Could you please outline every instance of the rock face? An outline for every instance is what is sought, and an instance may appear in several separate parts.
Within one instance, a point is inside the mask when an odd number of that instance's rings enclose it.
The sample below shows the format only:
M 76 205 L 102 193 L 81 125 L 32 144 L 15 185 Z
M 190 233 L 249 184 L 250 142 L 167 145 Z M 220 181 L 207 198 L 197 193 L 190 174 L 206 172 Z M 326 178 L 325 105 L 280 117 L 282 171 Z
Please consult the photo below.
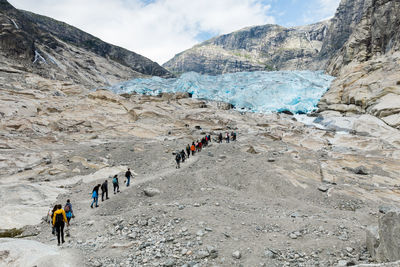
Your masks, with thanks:
M 331 74 L 337 76 L 330 89 L 321 100 L 319 107 L 321 111 L 338 111 L 345 114 L 361 114 L 366 113 L 376 116 L 392 127 L 399 128 L 400 124 L 399 114 L 400 108 L 399 100 L 400 90 L 400 34 L 398 30 L 400 26 L 400 19 L 398 15 L 400 11 L 400 1 L 380 0 L 382 1 L 365 1 L 354 1 L 359 5 L 357 10 L 361 10 L 362 14 L 360 21 L 354 28 L 343 46 L 328 62 L 327 71 Z M 343 8 L 354 10 L 353 1 L 342 1 L 341 6 Z M 334 18 L 342 25 L 348 24 L 345 19 L 341 20 L 341 7 Z
M 56 20 L 24 11 L 17 10 L 6 1 L 0 0 L 0 58 L 3 69 L 14 69 L 38 74 L 42 77 L 57 80 L 69 81 L 91 87 L 96 87 L 110 84 L 135 77 L 150 75 L 170 77 L 170 73 L 157 64 L 142 56 L 119 47 L 111 45 L 78 29 Z
M 228 34 L 219 36 L 198 45 L 177 55 L 172 59 L 164 64 L 163 66 L 173 72 L 178 73 L 193 71 L 205 74 L 215 75 L 224 73 L 246 71 L 282 70 L 321 69 L 324 61 L 316 58 L 321 48 L 330 23 L 329 21 L 324 21 L 316 24 L 292 28 L 287 28 L 277 25 L 267 25 L 250 27 Z
M 379 220 L 379 227 L 371 227 L 367 228 L 367 232 L 366 239 L 367 247 L 371 255 L 375 259 L 380 262 L 391 262 L 400 260 L 400 250 L 398 245 L 400 241 L 400 236 L 399 232 L 400 224 L 400 213 L 397 209 L 397 211 L 391 211 L 382 216 Z

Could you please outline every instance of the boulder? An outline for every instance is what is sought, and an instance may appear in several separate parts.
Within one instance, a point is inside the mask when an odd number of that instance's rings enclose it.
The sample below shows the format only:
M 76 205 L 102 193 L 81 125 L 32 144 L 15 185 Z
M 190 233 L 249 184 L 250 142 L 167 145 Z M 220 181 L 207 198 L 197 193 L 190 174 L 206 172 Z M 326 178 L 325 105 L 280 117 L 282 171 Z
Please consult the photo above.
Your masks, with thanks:
M 146 196 L 151 197 L 155 196 L 156 195 L 160 194 L 160 191 L 158 189 L 152 188 L 145 188 L 143 191 Z
M 379 218 L 379 227 L 368 227 L 366 234 L 366 244 L 369 252 L 374 259 L 379 262 L 392 262 L 400 260 L 400 249 L 399 245 L 400 241 L 400 210 L 391 210 Z

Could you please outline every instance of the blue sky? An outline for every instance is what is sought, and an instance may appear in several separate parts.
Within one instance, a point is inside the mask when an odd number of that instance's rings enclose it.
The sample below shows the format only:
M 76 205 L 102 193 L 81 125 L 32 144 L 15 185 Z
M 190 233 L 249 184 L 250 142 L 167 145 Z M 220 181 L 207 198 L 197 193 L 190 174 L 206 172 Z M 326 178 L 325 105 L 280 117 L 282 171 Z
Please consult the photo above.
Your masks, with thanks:
M 174 55 L 216 35 L 227 33 L 249 26 L 275 23 L 286 27 L 303 25 L 316 22 L 333 16 L 341 0 L 185 0 L 56 0 L 9 0 L 15 7 L 51 17 L 68 23 L 94 35 L 112 44 L 118 45 L 143 55 L 161 64 L 173 57 Z

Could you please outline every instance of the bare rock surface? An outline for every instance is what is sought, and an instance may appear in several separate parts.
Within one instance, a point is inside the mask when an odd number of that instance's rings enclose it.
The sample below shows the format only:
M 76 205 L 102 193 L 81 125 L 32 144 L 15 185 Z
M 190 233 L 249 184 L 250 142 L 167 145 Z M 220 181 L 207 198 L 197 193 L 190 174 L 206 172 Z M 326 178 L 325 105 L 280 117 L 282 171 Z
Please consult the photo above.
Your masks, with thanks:
M 377 222 L 379 207 L 395 205 L 400 200 L 398 194 L 399 158 L 397 143 L 400 139 L 396 129 L 378 126 L 381 133 L 368 132 L 368 127 L 353 132 L 355 121 L 341 132 L 328 129 L 324 123 L 306 125 L 285 114 L 264 114 L 243 113 L 212 103 L 199 100 L 183 97 L 156 97 L 137 95 L 118 96 L 106 91 L 89 92 L 83 87 L 76 86 L 73 94 L 57 94 L 73 87 L 32 74 L 27 75 L 17 74 L 1 76 L 12 81 L 13 87 L 1 91 L 0 97 L 2 112 L 0 134 L 4 143 L 0 151 L 1 228 L 22 228 L 25 239 L 37 241 L 52 247 L 56 247 L 56 240 L 44 218 L 52 205 L 71 199 L 76 217 L 71 221 L 70 232 L 61 250 L 76 256 L 84 266 L 152 266 L 156 265 L 173 266 L 211 265 L 228 266 L 284 265 L 289 266 L 333 266 L 342 263 L 367 263 L 372 259 L 366 249 L 365 228 Z M 239 141 L 219 144 L 215 142 L 181 164 L 181 168 L 176 170 L 173 153 L 209 132 L 214 140 L 218 133 L 237 131 Z M 99 203 L 100 208 L 90 209 L 91 188 L 107 179 L 109 183 L 109 199 Z M 129 166 L 136 173 L 129 188 L 124 185 L 124 173 Z M 120 177 L 120 193 L 112 194 L 111 178 L 116 174 Z M 337 124 L 348 119 L 325 115 L 324 120 L 334 118 Z M 143 193 L 150 188 L 158 190 L 151 198 Z M 35 103 L 27 112 L 21 112 L 27 103 Z M 35 81 L 28 91 L 22 90 L 30 81 Z M 240 258 L 231 256 L 234 251 L 240 251 Z M 21 108 L 13 110 L 10 101 Z M 318 190 L 322 183 L 326 186 L 323 191 Z M 377 125 L 376 121 L 370 120 L 370 126 Z M 361 175 L 356 169 L 365 170 Z

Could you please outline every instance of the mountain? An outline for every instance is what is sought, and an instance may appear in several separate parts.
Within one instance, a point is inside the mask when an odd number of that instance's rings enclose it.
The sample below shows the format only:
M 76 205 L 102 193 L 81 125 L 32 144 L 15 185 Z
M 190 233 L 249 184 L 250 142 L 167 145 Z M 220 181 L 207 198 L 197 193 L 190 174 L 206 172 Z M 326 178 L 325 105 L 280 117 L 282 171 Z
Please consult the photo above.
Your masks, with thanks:
M 172 72 L 179 73 L 193 71 L 205 74 L 215 75 L 230 72 L 270 70 L 290 70 L 315 69 L 320 69 L 324 60 L 315 60 L 322 47 L 323 42 L 328 30 L 330 23 L 329 21 L 324 21 L 319 23 L 310 25 L 292 28 L 287 28 L 277 25 L 267 25 L 251 27 L 213 38 L 179 54 L 164 64 L 162 65 Z
M 0 58 L 3 63 L 3 67 L 17 69 L 31 73 L 35 73 L 45 78 L 67 81 L 71 81 L 93 87 L 111 84 L 120 81 L 130 79 L 134 77 L 152 76 L 173 77 L 170 73 L 156 63 L 140 55 L 122 48 L 104 42 L 97 38 L 74 27 L 47 17 L 16 9 L 5 0 L 0 0 Z
M 329 60 L 326 68 L 328 73 L 337 77 L 329 90 L 320 101 L 319 108 L 323 113 L 334 112 L 344 114 L 368 114 L 378 117 L 390 126 L 400 128 L 400 15 L 400 2 L 395 0 L 362 0 L 356 1 L 342 0 L 336 14 L 328 36 L 326 40 L 338 39 L 338 36 L 343 36 L 341 29 L 345 29 L 346 25 L 355 25 L 345 31 L 347 37 L 342 47 Z M 361 13 L 355 17 L 344 15 L 353 13 L 355 3 Z

